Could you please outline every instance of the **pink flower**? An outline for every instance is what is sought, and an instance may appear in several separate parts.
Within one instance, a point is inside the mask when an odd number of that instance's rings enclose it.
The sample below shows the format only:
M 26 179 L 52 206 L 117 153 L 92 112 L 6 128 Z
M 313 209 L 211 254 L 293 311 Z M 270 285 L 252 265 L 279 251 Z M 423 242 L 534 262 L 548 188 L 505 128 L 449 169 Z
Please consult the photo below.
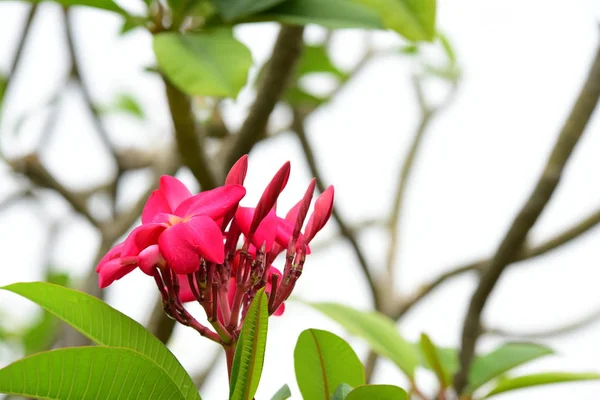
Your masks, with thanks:
M 162 175 L 159 188 L 152 193 L 142 212 L 142 225 L 133 230 L 124 242 L 116 246 L 99 262 L 97 270 L 100 276 L 99 282 L 101 289 L 130 272 L 139 265 L 144 273 L 151 274 L 155 266 L 167 267 L 181 275 L 195 272 L 199 267 L 202 259 L 219 264 L 224 261 L 224 249 L 221 225 L 225 216 L 233 212 L 246 191 L 242 186 L 235 184 L 223 186 L 194 195 L 176 178 Z

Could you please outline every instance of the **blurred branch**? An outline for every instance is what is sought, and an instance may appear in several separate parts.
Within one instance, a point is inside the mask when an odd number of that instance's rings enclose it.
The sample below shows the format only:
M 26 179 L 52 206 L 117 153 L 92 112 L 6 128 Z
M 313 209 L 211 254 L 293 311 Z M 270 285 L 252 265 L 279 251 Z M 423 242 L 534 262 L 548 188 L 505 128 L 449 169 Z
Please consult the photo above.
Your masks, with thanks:
M 583 133 L 588 122 L 592 115 L 600 96 L 600 46 L 586 81 L 570 114 L 562 129 L 542 174 L 529 198 L 516 217 L 494 255 L 482 273 L 478 286 L 472 296 L 464 322 L 459 358 L 460 368 L 454 379 L 454 387 L 459 395 L 463 391 L 467 383 L 467 377 L 475 352 L 476 343 L 481 331 L 481 315 L 489 297 L 505 269 L 518 255 L 522 248 L 528 233 L 538 219 L 557 187 L 566 164 Z
M 19 37 L 13 61 L 10 66 L 8 75 L 5 84 L 3 95 L 0 96 L 0 119 L 2 114 L 2 103 L 14 81 L 15 76 L 20 64 L 27 39 L 31 29 L 33 21 L 38 10 L 38 4 L 34 2 L 31 6 L 27 14 L 26 19 Z
M 250 152 L 251 148 L 261 139 L 265 132 L 269 118 L 275 106 L 283 94 L 293 73 L 294 68 L 302 52 L 304 26 L 282 26 L 273 49 L 273 53 L 264 70 L 264 77 L 259 84 L 256 95 L 256 99 L 250 109 L 249 114 L 239 131 L 232 139 L 231 147 L 226 154 L 223 169 L 224 175 L 240 157 Z
M 189 168 L 194 175 L 203 190 L 209 190 L 217 187 L 219 180 L 211 168 L 211 164 L 204 146 L 204 132 L 201 131 L 201 125 L 197 124 L 192 105 L 191 98 L 172 85 L 168 79 L 163 76 L 169 106 L 175 130 L 175 137 L 179 153 L 181 157 L 183 164 Z
M 359 263 L 361 269 L 367 281 L 374 303 L 376 309 L 380 310 L 384 304 L 383 299 L 388 297 L 384 294 L 380 293 L 380 289 L 376 283 L 371 273 L 373 269 L 370 265 L 365 255 L 359 246 L 357 238 L 352 230 L 339 213 L 336 206 L 333 207 L 332 215 L 339 227 L 341 235 L 346 239 L 352 248 Z M 307 163 L 310 169 L 311 173 L 316 179 L 318 191 L 322 193 L 326 188 L 315 158 L 313 150 L 306 135 L 304 124 L 304 119 L 297 110 L 293 110 L 293 128 L 300 142 Z M 386 300 L 390 302 L 391 298 Z
M 518 332 L 497 328 L 483 328 L 482 333 L 486 334 L 518 339 L 525 339 L 529 340 L 540 339 L 544 339 L 561 336 L 572 334 L 596 322 L 600 321 L 600 308 L 588 315 L 571 323 L 556 327 L 537 331 L 525 332 Z
M 355 236 L 359 234 L 364 230 L 374 227 L 384 226 L 385 222 L 378 219 L 372 218 L 374 219 L 367 219 L 359 222 L 349 227 L 350 230 Z M 326 249 L 335 243 L 338 240 L 345 238 L 336 233 L 330 237 L 311 243 L 311 253 L 314 254 L 318 252 Z

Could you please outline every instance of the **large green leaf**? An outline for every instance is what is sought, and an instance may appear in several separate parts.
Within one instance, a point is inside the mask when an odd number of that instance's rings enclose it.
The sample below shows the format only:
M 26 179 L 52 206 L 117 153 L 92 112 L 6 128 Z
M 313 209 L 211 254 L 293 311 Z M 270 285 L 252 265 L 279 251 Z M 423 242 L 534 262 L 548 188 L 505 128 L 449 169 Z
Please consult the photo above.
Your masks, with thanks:
M 106 346 L 128 348 L 140 353 L 153 361 L 169 375 L 184 395 L 186 400 L 196 400 L 200 398 L 191 378 L 172 353 L 153 335 L 137 322 L 116 310 L 97 298 L 82 292 L 43 282 L 31 282 L 27 283 L 16 283 L 0 288 L 20 295 L 36 303 L 69 324 L 96 343 Z
M 252 63 L 252 57 L 250 51 L 241 43 L 234 38 L 230 30 L 221 29 L 215 31 L 199 34 L 182 35 L 175 33 L 162 33 L 154 36 L 154 49 L 160 70 L 166 75 L 171 82 L 181 90 L 191 95 L 200 95 L 230 97 L 235 97 L 246 82 L 248 71 Z
M 298 77 L 315 73 L 326 73 L 331 74 L 342 80 L 347 78 L 347 74 L 342 71 L 333 64 L 324 45 L 306 45 L 303 50 L 302 54 L 295 71 Z
M 356 388 L 346 396 L 345 400 L 407 400 L 408 398 L 407 393 L 399 387 L 391 385 L 365 385 Z
M 291 392 L 289 387 L 286 383 L 272 396 L 271 400 L 285 400 L 290 398 L 291 396 Z
M 423 333 L 421 336 L 420 345 L 425 358 L 438 378 L 438 380 L 443 387 L 447 387 L 451 384 L 452 378 L 452 371 L 446 368 L 446 364 L 442 361 L 441 353 L 436 346 L 427 335 Z
M 376 12 L 359 4 L 354 3 L 350 0 L 287 0 L 287 1 L 275 7 L 253 17 L 253 19 L 268 21 L 277 21 L 283 23 L 304 25 L 307 24 L 315 24 L 334 29 L 341 28 L 356 28 L 381 29 L 383 26 L 379 17 Z
M 328 399 L 332 396 L 339 385 L 346 383 L 353 387 L 365 384 L 365 378 L 364 369 L 360 360 L 350 345 L 340 337 L 328 331 L 313 329 L 307 329 L 300 334 L 294 352 L 294 362 L 296 378 L 302 397 L 306 399 Z
M 252 400 L 258 387 L 263 367 L 267 336 L 268 326 L 268 298 L 263 288 L 257 292 L 247 312 L 235 352 L 230 381 L 230 400 Z
M 596 373 L 575 373 L 553 372 L 545 372 L 547 373 L 542 373 L 504 379 L 483 398 L 488 398 L 504 392 L 526 388 L 534 386 L 553 384 L 577 381 L 600 380 L 600 374 Z
M 185 398 L 178 387 L 165 371 L 148 358 L 130 349 L 96 346 L 61 349 L 36 354 L 19 360 L 0 370 L 0 393 L 11 394 L 44 399 L 63 400 L 73 399 L 84 400 L 108 399 L 113 400 L 141 399 L 148 400 L 184 400 Z
M 228 21 L 231 21 L 238 18 L 245 17 L 264 11 L 286 1 L 287 0 L 213 0 L 213 2 L 224 19 Z
M 384 27 L 396 31 L 407 39 L 413 41 L 417 41 L 421 40 L 432 41 L 435 36 L 436 0 L 353 0 L 358 3 L 369 7 L 377 12 L 381 18 Z
M 508 371 L 518 366 L 543 356 L 553 354 L 553 351 L 547 347 L 531 343 L 507 343 L 488 354 L 480 356 L 474 361 L 469 374 L 469 384 L 465 393 L 471 393 L 486 383 Z
M 410 378 L 414 377 L 415 368 L 420 364 L 419 355 L 416 349 L 400 335 L 395 325 L 394 321 L 380 313 L 359 311 L 343 305 L 332 303 L 307 303 L 311 306 L 320 311 L 339 323 L 350 333 L 364 339 L 374 351 L 392 361 Z

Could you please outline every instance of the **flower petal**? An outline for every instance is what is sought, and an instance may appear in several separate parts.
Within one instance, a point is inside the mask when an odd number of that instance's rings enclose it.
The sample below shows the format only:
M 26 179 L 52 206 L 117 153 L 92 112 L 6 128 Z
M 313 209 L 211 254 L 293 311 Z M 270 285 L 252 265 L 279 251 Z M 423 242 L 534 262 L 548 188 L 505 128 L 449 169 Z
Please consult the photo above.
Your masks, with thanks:
M 275 175 L 267 186 L 257 204 L 253 220 L 250 227 L 250 231 L 254 232 L 260 224 L 260 223 L 272 210 L 275 205 L 280 194 L 286 186 L 290 172 L 290 163 L 288 160 Z
M 99 277 L 99 284 L 100 290 L 110 285 L 116 280 L 120 279 L 132 271 L 136 268 L 135 262 L 129 262 L 125 263 L 122 259 L 118 258 L 103 263 L 100 267 L 98 271 Z
M 170 208 L 170 213 L 172 213 L 183 201 L 192 196 L 191 192 L 187 188 L 181 181 L 174 177 L 166 175 L 162 175 L 160 179 L 160 183 L 159 190 L 163 192 L 164 197 Z
M 146 274 L 152 276 L 154 273 L 156 267 L 163 267 L 166 263 L 164 259 L 160 253 L 158 245 L 152 245 L 140 251 L 138 258 L 138 265 L 141 270 Z
M 307 243 L 311 241 L 318 232 L 323 228 L 330 217 L 332 212 L 334 196 L 334 186 L 330 186 L 316 199 L 314 210 L 309 220 L 305 234 Z
M 246 154 L 241 157 L 232 167 L 229 172 L 226 178 L 225 183 L 226 185 L 235 184 L 243 185 L 246 176 L 248 165 L 248 155 Z
M 103 264 L 107 262 L 116 258 L 120 257 L 122 250 L 124 246 L 124 242 L 121 242 L 113 247 L 112 249 L 108 251 L 104 257 L 100 260 L 96 268 L 96 272 L 99 272 L 100 269 Z
M 201 256 L 208 261 L 220 264 L 224 262 L 224 253 L 223 236 L 221 231 L 215 222 L 210 218 L 206 216 L 196 216 L 185 222 L 179 223 L 165 230 L 160 236 L 158 242 L 161 253 L 167 262 L 168 266 L 178 274 L 186 274 L 194 272 L 199 268 Z
M 151 223 L 144 224 L 134 229 L 129 235 L 125 241 L 121 255 L 121 257 L 131 256 L 135 256 L 139 255 L 141 251 L 150 246 L 156 244 L 161 233 L 166 229 L 163 224 Z
M 285 311 L 285 303 L 282 303 L 278 308 L 272 315 L 275 316 L 282 316 Z
M 191 289 L 187 275 L 177 275 L 179 283 L 180 288 L 179 291 L 179 299 L 183 302 L 189 302 L 194 301 L 196 300 L 194 295 Z
M 256 248 L 260 248 L 265 242 L 266 246 L 266 251 L 270 250 L 276 238 L 279 219 L 276 215 L 274 211 L 270 211 L 267 215 L 261 222 L 252 236 L 251 242 Z M 243 207 L 239 207 L 236 213 L 235 220 L 243 234 L 248 237 L 250 233 L 250 227 L 254 217 L 255 209 Z
M 156 215 L 160 213 L 171 213 L 171 211 L 167 201 L 164 196 L 163 192 L 159 190 L 154 190 L 147 201 L 142 212 L 141 219 L 143 224 L 154 222 L 153 221 Z
M 246 190 L 243 186 L 237 185 L 225 185 L 211 190 L 202 192 L 186 200 L 175 210 L 174 214 L 181 217 L 188 217 L 198 215 L 203 215 L 208 216 L 215 220 L 222 217 L 238 205 L 239 201 L 245 196 Z

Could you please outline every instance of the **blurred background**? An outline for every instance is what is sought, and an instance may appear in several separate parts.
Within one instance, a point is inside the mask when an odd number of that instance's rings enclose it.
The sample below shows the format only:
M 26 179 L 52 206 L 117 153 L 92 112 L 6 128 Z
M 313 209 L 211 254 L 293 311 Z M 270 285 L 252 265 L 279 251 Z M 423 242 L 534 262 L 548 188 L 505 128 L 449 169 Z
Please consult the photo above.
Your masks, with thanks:
M 393 285 L 381 290 L 379 307 L 384 311 L 400 299 L 408 299 L 441 274 L 490 256 L 531 191 L 587 73 L 599 41 L 600 2 L 592 0 L 560 1 L 512 1 L 438 0 L 437 26 L 451 44 L 450 51 L 438 42 L 414 47 L 393 33 L 345 29 L 332 32 L 316 26 L 307 26 L 303 41 L 314 49 L 324 49 L 331 63 L 324 72 L 306 74 L 297 83 L 317 100 L 302 106 L 280 103 L 270 118 L 266 137 L 251 149 L 245 204 L 254 203 L 274 173 L 286 159 L 292 161 L 292 175 L 278 207 L 285 211 L 300 198 L 313 174 L 307 161 L 306 145 L 310 146 L 322 183 L 335 185 L 337 212 L 359 247 L 378 283 L 393 268 Z M 80 288 L 97 288 L 93 269 L 98 257 L 127 232 L 140 213 L 128 214 L 163 173 L 174 173 L 195 191 L 200 188 L 192 173 L 176 161 L 173 127 L 162 79 L 147 68 L 155 66 L 151 34 L 139 28 L 120 36 L 121 20 L 111 13 L 80 7 L 69 11 L 68 30 L 61 6 L 41 2 L 32 18 L 29 4 L 4 0 L 0 4 L 0 75 L 10 75 L 24 26 L 32 24 L 16 71 L 1 104 L 0 129 L 0 285 L 50 278 Z M 545 254 L 512 265 L 496 288 L 484 314 L 484 328 L 490 330 L 479 343 L 480 350 L 487 350 L 507 338 L 529 338 L 550 345 L 558 354 L 530 364 L 524 370 L 600 371 L 600 325 L 594 318 L 600 307 L 600 228 L 593 228 Z M 373 297 L 351 243 L 340 234 L 339 222 L 333 221 L 318 235 L 294 294 L 298 298 L 339 302 L 363 309 L 374 308 Z M 558 189 L 527 241 L 532 246 L 556 236 L 600 209 L 600 118 L 597 111 L 573 156 Z M 240 128 L 254 99 L 257 72 L 269 58 L 279 29 L 275 23 L 236 26 L 235 37 L 251 49 L 254 62 L 249 81 L 236 100 L 193 99 L 197 118 L 210 128 L 205 148 L 218 163 L 223 136 Z M 468 301 L 477 281 L 469 271 L 446 281 L 401 315 L 399 327 L 406 339 L 415 340 L 425 331 L 440 345 L 457 347 Z M 337 324 L 297 302 L 289 301 L 284 316 L 271 319 L 265 367 L 257 398 L 266 398 L 287 382 L 296 396 L 292 349 L 300 332 L 311 327 L 331 330 L 348 339 L 363 359 L 367 359 L 368 347 L 347 335 Z M 35 330 L 24 344 L 15 333 L 50 324 L 37 306 L 10 293 L 0 292 L 0 367 L 38 346 L 48 346 Z M 114 284 L 102 293 L 108 303 L 145 325 L 149 321 L 157 299 L 154 283 L 138 270 Z M 168 345 L 186 368 L 201 380 L 217 349 L 190 329 L 176 326 Z M 504 396 L 510 399 L 598 399 L 600 382 L 531 389 Z M 200 390 L 205 399 L 225 398 L 228 388 L 223 356 Z M 404 384 L 406 380 L 384 359 L 375 366 L 373 382 Z M 417 134 L 419 138 L 398 213 L 394 211 L 399 178 Z M 581 328 L 554 336 L 552 330 L 584 319 Z M 117 3 L 132 13 L 141 12 L 141 1 L 123 0 Z M 433 375 L 420 374 L 425 391 L 434 383 Z M 113 215 L 124 217 L 126 226 L 113 220 Z

